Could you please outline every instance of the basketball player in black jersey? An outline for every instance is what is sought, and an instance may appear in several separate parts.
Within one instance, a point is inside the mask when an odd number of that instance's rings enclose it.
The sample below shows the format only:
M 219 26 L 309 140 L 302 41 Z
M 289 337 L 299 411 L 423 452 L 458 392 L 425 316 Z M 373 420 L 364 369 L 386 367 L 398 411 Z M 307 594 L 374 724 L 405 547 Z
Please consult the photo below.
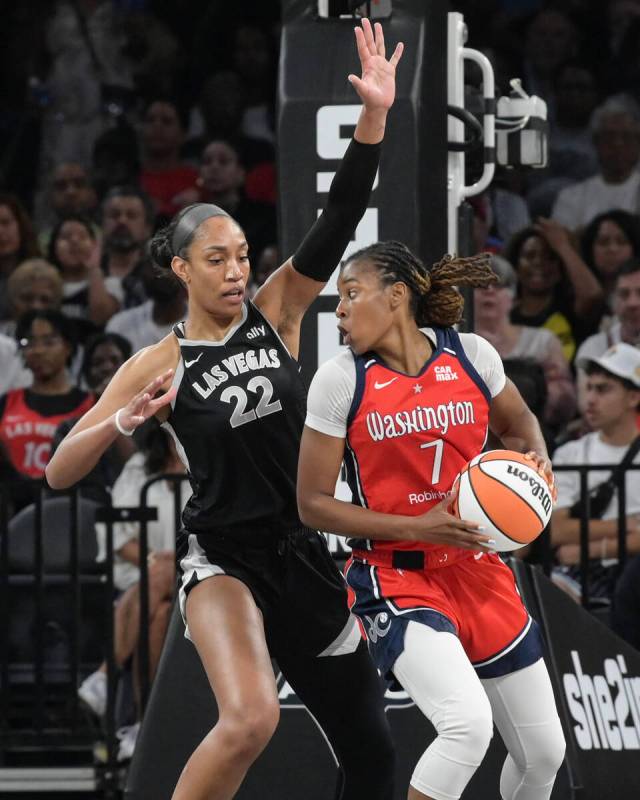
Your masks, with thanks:
M 81 478 L 120 432 L 128 435 L 149 416 L 156 415 L 174 436 L 192 481 L 193 495 L 184 513 L 184 533 L 179 544 L 180 603 L 189 636 L 195 644 L 218 702 L 219 721 L 192 754 L 175 789 L 173 800 L 225 800 L 234 796 L 249 766 L 266 745 L 278 722 L 279 702 L 269 654 L 274 656 L 288 681 L 322 726 L 342 764 L 342 799 L 390 800 L 393 792 L 393 750 L 379 690 L 378 678 L 347 608 L 345 586 L 319 533 L 303 528 L 297 513 L 295 485 L 298 451 L 305 416 L 305 395 L 296 362 L 302 317 L 334 270 L 365 209 L 377 169 L 386 118 L 395 95 L 395 69 L 402 54 L 402 44 L 387 61 L 381 27 L 364 20 L 355 33 L 363 77 L 348 76 L 364 104 L 356 131 L 332 184 L 327 205 L 295 254 L 268 279 L 250 303 L 244 298 L 249 274 L 248 246 L 239 224 L 216 206 L 200 203 L 183 210 L 151 243 L 156 264 L 172 270 L 189 291 L 188 319 L 158 344 L 138 352 L 118 372 L 94 409 L 83 417 L 59 447 L 46 472 L 52 488 L 66 488 Z

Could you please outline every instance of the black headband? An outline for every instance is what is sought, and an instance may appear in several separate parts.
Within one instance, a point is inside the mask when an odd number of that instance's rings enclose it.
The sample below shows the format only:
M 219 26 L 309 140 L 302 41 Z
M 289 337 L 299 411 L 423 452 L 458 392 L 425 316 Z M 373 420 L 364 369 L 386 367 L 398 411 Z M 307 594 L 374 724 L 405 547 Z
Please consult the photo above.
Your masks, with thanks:
M 230 215 L 221 208 L 216 205 L 208 203 L 200 203 L 193 206 L 183 214 L 174 231 L 172 237 L 172 251 L 174 255 L 178 255 L 184 246 L 191 238 L 195 230 L 207 219 L 212 217 L 221 216 L 230 217 Z

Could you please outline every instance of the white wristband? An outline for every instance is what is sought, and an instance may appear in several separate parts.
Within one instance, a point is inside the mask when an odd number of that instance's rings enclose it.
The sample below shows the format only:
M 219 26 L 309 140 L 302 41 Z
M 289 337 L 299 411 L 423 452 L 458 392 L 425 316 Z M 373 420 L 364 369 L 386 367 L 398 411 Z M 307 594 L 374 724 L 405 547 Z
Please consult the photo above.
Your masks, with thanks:
M 124 408 L 120 408 L 115 415 L 114 422 L 117 429 L 119 433 L 130 438 L 133 434 L 136 429 L 128 430 L 123 427 L 120 421 L 120 415 L 124 410 Z

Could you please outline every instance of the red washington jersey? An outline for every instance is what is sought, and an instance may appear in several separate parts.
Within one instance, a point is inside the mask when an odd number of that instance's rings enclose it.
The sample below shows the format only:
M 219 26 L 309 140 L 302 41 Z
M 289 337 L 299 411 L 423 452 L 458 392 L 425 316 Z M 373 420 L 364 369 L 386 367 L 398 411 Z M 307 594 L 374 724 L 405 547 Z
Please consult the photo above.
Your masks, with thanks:
M 453 327 L 423 330 L 433 344 L 435 350 L 418 375 L 410 376 L 389 368 L 374 352 L 356 356 L 350 351 L 341 354 L 320 368 L 310 388 L 306 424 L 322 433 L 345 437 L 345 463 L 348 483 L 355 503 L 382 513 L 416 516 L 425 513 L 445 497 L 462 467 L 483 449 L 486 439 L 491 398 L 501 391 L 505 383 L 504 371 L 498 354 L 488 342 L 472 334 L 463 334 L 465 345 Z M 411 542 L 353 539 L 349 542 L 354 549 L 375 551 L 394 550 L 424 550 L 429 556 L 426 563 L 449 563 L 470 552 L 459 548 Z

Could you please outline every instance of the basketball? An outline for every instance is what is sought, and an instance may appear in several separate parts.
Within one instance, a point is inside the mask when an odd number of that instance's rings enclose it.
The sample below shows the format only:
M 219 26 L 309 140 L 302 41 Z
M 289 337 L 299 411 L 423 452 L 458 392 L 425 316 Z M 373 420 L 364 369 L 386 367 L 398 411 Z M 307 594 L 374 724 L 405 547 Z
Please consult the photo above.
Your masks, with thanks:
M 459 490 L 451 511 L 459 518 L 480 523 L 485 529 L 482 533 L 497 541 L 491 548 L 499 552 L 515 550 L 535 540 L 548 524 L 553 507 L 552 493 L 547 483 L 538 473 L 530 460 L 525 459 L 523 454 L 508 450 L 492 450 L 476 456 L 467 464 L 454 481 L 453 488 Z

